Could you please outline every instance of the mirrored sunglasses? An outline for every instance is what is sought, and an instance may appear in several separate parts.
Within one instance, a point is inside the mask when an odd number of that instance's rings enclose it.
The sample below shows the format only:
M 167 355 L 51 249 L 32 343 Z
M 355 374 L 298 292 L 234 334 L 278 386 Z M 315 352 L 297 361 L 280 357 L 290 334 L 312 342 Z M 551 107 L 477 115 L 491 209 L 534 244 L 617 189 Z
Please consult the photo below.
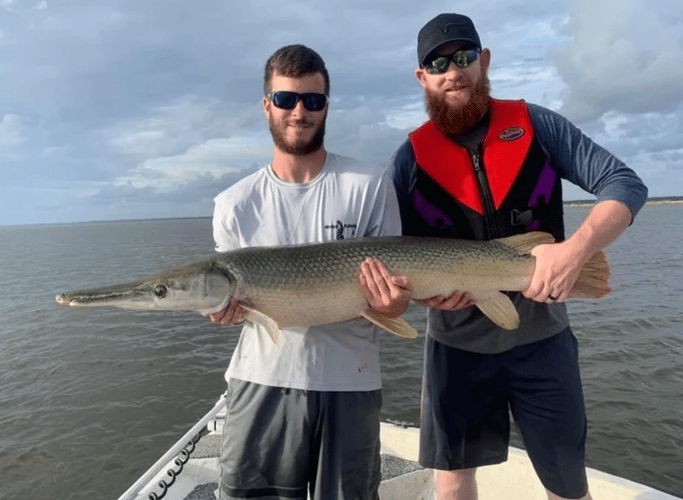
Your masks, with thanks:
M 294 109 L 299 101 L 301 100 L 306 110 L 311 111 L 323 111 L 327 101 L 327 96 L 322 93 L 299 93 L 288 91 L 277 91 L 268 93 L 267 96 L 273 103 L 276 107 L 287 110 Z
M 434 58 L 424 64 L 423 68 L 430 74 L 442 74 L 447 72 L 451 62 L 455 63 L 458 68 L 466 68 L 477 60 L 481 49 L 475 48 L 476 49 L 464 50 L 460 50 L 448 55 L 441 55 Z

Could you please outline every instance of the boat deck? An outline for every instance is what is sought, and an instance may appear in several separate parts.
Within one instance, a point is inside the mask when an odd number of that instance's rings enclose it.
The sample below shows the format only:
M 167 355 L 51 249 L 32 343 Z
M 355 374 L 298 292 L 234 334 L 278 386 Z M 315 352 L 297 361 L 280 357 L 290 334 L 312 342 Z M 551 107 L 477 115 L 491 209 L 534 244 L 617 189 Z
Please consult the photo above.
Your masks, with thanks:
M 218 476 L 218 460 L 220 441 L 220 432 L 212 432 L 201 439 L 192 455 L 192 459 L 188 462 L 186 473 L 193 469 L 207 479 L 211 478 L 212 480 L 196 486 L 183 497 L 172 496 L 174 498 L 182 498 L 182 500 L 215 500 L 214 492 L 218 486 L 217 480 Z M 402 458 L 386 453 L 382 453 L 381 479 L 385 481 L 418 471 L 425 470 L 417 461 Z
M 177 459 L 170 458 L 161 471 L 150 477 L 139 490 L 126 492 L 119 500 L 154 500 L 163 498 L 167 500 L 215 500 L 214 493 L 219 475 L 218 457 L 223 418 L 220 412 L 217 417 L 210 420 L 201 438 L 196 443 L 190 457 L 186 457 L 180 475 L 169 474 L 168 470 L 177 470 Z M 380 500 L 435 500 L 434 471 L 420 466 L 417 461 L 419 429 L 387 423 L 381 423 L 382 482 L 379 491 Z M 476 472 L 480 500 L 546 500 L 547 496 L 525 452 L 515 448 L 510 448 L 508 460 L 504 464 L 482 467 Z M 592 469 L 588 469 L 589 486 L 593 498 L 604 500 L 683 500 L 647 486 Z M 172 483 L 170 487 L 165 488 L 164 483 Z

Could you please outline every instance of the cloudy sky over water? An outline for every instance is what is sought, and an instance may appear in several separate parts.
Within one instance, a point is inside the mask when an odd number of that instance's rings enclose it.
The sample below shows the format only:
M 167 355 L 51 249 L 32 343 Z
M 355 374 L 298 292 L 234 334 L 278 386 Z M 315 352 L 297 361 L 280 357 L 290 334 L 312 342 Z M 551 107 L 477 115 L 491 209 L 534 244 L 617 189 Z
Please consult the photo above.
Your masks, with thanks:
M 272 145 L 261 105 L 263 64 L 275 49 L 290 43 L 303 43 L 317 50 L 326 61 L 333 81 L 326 139 L 327 149 L 351 156 L 385 163 L 410 131 L 425 120 L 422 91 L 414 76 L 417 30 L 439 12 L 456 11 L 470 15 L 479 29 L 483 44 L 492 50 L 491 80 L 494 97 L 524 99 L 559 111 L 637 171 L 649 187 L 651 196 L 683 195 L 683 11 L 678 0 L 499 0 L 458 2 L 383 0 L 244 0 L 0 0 L 0 225 L 169 217 L 210 216 L 215 194 L 271 159 Z M 590 198 L 579 189 L 568 189 L 566 198 Z

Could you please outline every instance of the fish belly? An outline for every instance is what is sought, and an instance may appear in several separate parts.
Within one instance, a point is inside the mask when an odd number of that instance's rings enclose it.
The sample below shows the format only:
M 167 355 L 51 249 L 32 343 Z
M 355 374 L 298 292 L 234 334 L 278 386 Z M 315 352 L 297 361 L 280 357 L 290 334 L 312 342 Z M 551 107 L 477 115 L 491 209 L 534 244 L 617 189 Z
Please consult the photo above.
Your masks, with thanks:
M 250 287 L 245 288 L 243 301 L 273 319 L 280 328 L 297 327 L 307 327 L 353 319 L 361 316 L 367 308 L 367 303 L 361 290 L 357 283 L 340 283 L 323 286 L 313 286 L 297 288 L 285 287 L 279 289 Z

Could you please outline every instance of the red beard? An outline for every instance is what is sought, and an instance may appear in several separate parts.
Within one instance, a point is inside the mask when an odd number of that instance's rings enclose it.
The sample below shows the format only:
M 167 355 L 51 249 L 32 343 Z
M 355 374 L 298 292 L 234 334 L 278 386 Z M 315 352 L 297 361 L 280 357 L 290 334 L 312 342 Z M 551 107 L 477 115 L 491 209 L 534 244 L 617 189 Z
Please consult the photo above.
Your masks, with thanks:
M 425 107 L 430 118 L 441 132 L 448 136 L 461 136 L 471 131 L 483 117 L 488 107 L 490 99 L 490 84 L 488 76 L 484 74 L 475 88 L 470 100 L 466 103 L 455 107 L 446 103 L 442 95 L 434 94 L 425 89 Z

